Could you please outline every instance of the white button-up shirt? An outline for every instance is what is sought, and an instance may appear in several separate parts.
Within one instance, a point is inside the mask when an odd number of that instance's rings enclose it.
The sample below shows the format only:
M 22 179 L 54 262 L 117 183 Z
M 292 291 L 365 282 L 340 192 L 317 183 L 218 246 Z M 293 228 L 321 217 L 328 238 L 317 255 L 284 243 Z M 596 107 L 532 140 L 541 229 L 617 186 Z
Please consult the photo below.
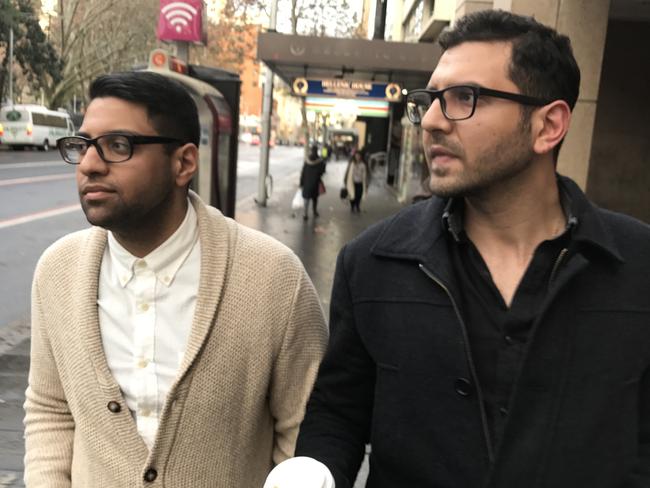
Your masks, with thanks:
M 109 367 L 137 424 L 138 431 L 148 447 L 152 448 L 158 427 L 159 418 L 168 393 L 177 375 L 185 350 L 193 318 L 198 290 L 200 270 L 200 247 L 196 212 L 188 201 L 188 211 L 179 228 L 160 246 L 143 258 L 137 258 L 120 245 L 112 233 L 108 232 L 108 243 L 103 256 L 99 278 L 98 305 L 99 320 L 104 350 Z

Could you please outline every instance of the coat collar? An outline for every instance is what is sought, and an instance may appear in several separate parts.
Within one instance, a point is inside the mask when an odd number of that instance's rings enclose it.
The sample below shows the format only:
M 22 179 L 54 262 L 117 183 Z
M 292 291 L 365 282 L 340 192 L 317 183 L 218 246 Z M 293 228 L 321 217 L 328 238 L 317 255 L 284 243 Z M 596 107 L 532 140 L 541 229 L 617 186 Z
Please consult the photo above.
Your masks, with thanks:
M 442 260 L 447 262 L 447 236 L 449 232 L 443 219 L 450 200 L 433 197 L 425 201 L 408 207 L 389 220 L 383 231 L 371 247 L 372 255 L 416 261 L 434 266 L 440 265 Z M 574 181 L 566 177 L 558 175 L 558 184 L 565 195 L 571 208 L 571 214 L 576 218 L 572 240 L 578 252 L 587 248 L 591 248 L 619 262 L 623 261 L 611 231 L 609 231 L 598 210 L 586 197 Z M 442 263 L 442 270 L 450 266 L 446 263 Z

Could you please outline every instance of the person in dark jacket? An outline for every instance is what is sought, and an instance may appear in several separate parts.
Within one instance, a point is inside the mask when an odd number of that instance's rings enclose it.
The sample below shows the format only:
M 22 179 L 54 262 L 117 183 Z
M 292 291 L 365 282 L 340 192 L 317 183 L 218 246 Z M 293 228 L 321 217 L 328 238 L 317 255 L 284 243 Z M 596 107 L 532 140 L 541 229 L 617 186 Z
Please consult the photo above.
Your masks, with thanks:
M 370 228 L 342 249 L 337 261 L 330 309 L 330 341 L 299 434 L 296 455 L 314 458 L 333 474 L 336 488 L 352 488 L 368 442 L 371 446 L 368 488 L 425 487 L 456 488 L 650 488 L 650 227 L 632 218 L 595 207 L 573 181 L 556 173 L 557 152 L 566 134 L 578 95 L 580 74 L 568 38 L 530 19 L 494 9 L 467 15 L 440 37 L 443 53 L 426 89 L 411 91 L 405 100 L 410 121 L 421 125 L 433 196 Z
M 318 200 L 322 183 L 321 178 L 325 170 L 325 164 L 318 154 L 318 149 L 317 145 L 312 145 L 308 156 L 303 165 L 300 178 L 300 185 L 302 188 L 302 193 L 304 200 L 304 210 L 303 219 L 307 221 L 309 204 L 310 200 L 312 204 L 313 216 L 318 218 L 319 214 L 317 210 Z

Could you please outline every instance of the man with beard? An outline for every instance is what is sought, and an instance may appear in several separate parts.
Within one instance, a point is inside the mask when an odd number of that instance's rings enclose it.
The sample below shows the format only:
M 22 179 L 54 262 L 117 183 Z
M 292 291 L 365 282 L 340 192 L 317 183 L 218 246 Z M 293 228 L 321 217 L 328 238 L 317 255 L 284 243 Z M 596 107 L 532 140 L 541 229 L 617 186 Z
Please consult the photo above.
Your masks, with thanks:
M 181 85 L 155 73 L 134 72 L 100 76 L 89 88 L 90 101 L 78 136 L 61 138 L 57 143 L 64 161 L 77 166 L 77 182 L 82 208 L 93 227 L 64 237 L 45 252 L 36 269 L 33 286 L 31 362 L 25 406 L 26 447 L 25 478 L 26 487 L 209 487 L 260 486 L 272 466 L 293 455 L 297 432 L 325 345 L 327 333 L 317 294 L 297 257 L 290 250 L 267 236 L 241 226 L 205 204 L 187 188 L 196 171 L 200 133 L 196 104 Z
M 330 342 L 300 429 L 296 455 L 315 458 L 321 465 L 307 459 L 314 476 L 324 480 L 330 470 L 337 488 L 352 487 L 368 442 L 371 446 L 368 487 L 505 488 L 638 488 L 650 486 L 650 234 L 650 227 L 631 218 L 594 207 L 574 182 L 556 173 L 556 158 L 578 96 L 580 74 L 568 38 L 531 19 L 494 9 L 468 15 L 440 37 L 443 53 L 426 89 L 411 91 L 406 100 L 410 121 L 421 126 L 434 196 L 373 227 L 343 248 L 338 259 L 331 302 Z M 284 465 L 299 465 L 299 457 Z

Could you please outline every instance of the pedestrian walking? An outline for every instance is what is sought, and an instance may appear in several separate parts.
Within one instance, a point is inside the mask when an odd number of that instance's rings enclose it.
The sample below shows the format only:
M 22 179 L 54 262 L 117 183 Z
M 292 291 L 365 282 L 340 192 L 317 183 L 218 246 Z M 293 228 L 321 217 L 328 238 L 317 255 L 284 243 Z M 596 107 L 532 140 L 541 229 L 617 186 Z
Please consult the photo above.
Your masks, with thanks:
M 302 188 L 302 193 L 304 200 L 304 210 L 303 219 L 308 221 L 308 209 L 310 201 L 314 218 L 320 216 L 317 210 L 318 204 L 318 199 L 321 193 L 323 193 L 325 188 L 321 178 L 325 170 L 325 164 L 322 158 L 319 157 L 318 150 L 318 146 L 314 144 L 311 146 L 309 155 L 304 162 L 300 177 L 300 185 Z
M 197 170 L 200 129 L 196 106 L 182 86 L 163 76 L 143 71 L 100 76 L 89 88 L 90 101 L 78 136 L 61 138 L 57 145 L 65 162 L 75 165 L 81 207 L 92 227 L 66 236 L 47 249 L 38 263 L 33 282 L 31 360 L 25 407 L 25 483 L 28 488 L 77 487 L 210 487 L 261 486 L 271 467 L 293 455 L 297 432 L 326 341 L 326 330 L 316 291 L 297 257 L 283 245 L 265 235 L 242 226 L 202 202 L 188 187 Z
M 336 267 L 330 310 L 330 341 L 300 431 L 295 455 L 315 458 L 311 473 L 322 481 L 331 471 L 337 488 L 352 488 L 367 445 L 371 444 L 368 488 L 420 487 L 549 488 L 638 488 L 650 486 L 650 311 L 647 304 L 650 287 L 650 227 L 628 216 L 600 209 L 588 200 L 575 181 L 555 173 L 559 149 L 567 133 L 580 86 L 580 73 L 568 38 L 532 19 L 499 10 L 485 10 L 464 16 L 439 38 L 443 52 L 426 89 L 412 90 L 406 98 L 407 116 L 422 129 L 422 144 L 431 173 L 432 198 L 413 205 L 368 230 L 342 249 Z M 307 486 L 309 476 L 301 471 L 299 479 Z
M 347 166 L 344 179 L 344 185 L 347 190 L 348 198 L 350 202 L 351 213 L 360 212 L 360 203 L 367 192 L 368 178 L 369 173 L 366 164 L 360 151 L 355 151 Z

